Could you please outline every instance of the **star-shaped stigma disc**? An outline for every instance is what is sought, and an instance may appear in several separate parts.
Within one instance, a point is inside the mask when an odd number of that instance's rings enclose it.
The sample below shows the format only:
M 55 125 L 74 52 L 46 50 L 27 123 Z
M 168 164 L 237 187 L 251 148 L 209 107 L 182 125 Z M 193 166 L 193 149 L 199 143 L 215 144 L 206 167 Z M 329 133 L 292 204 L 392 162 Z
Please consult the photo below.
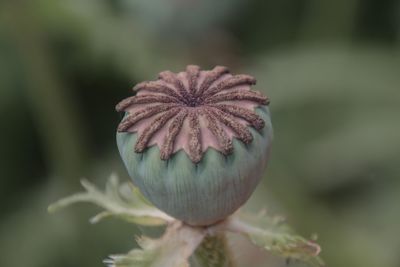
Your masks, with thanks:
M 226 67 L 218 66 L 209 71 L 205 71 L 194 65 L 188 65 L 185 72 L 175 73 L 168 71 L 161 72 L 157 81 L 148 81 L 137 84 L 134 88 L 136 95 L 122 100 L 116 107 L 116 111 L 125 111 L 126 115 L 117 128 L 119 132 L 126 132 L 137 133 L 138 137 L 134 148 L 137 153 L 142 153 L 149 147 L 155 145 L 159 146 L 161 159 L 167 160 L 176 152 L 183 149 L 194 163 L 200 162 L 205 151 L 210 147 L 215 149 L 226 155 L 233 153 L 233 137 L 248 145 L 254 139 L 248 127 L 260 130 L 264 127 L 264 120 L 253 111 L 259 106 L 269 105 L 269 98 L 249 88 L 257 82 L 254 77 L 247 75 L 232 75 Z

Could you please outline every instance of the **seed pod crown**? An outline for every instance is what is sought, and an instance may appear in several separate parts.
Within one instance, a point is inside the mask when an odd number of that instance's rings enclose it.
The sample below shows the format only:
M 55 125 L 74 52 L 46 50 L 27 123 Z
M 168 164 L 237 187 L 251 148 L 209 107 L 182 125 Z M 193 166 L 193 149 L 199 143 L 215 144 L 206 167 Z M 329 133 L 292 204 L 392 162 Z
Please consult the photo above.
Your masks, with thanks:
M 200 162 L 206 150 L 211 147 L 226 155 L 233 153 L 233 137 L 246 144 L 252 143 L 253 137 L 248 127 L 261 130 L 266 123 L 254 110 L 257 106 L 269 104 L 269 99 L 258 92 L 250 90 L 250 86 L 255 84 L 256 80 L 252 76 L 246 75 L 231 75 L 226 67 L 217 66 L 213 70 L 205 71 L 194 65 L 188 65 L 185 72 L 175 73 L 168 71 L 161 72 L 157 81 L 148 81 L 140 83 L 134 87 L 136 95 L 123 100 L 116 107 L 117 111 L 123 111 L 127 114 L 118 127 L 118 132 L 129 132 L 139 134 L 134 149 L 136 153 L 143 153 L 149 146 L 157 145 L 160 150 L 160 158 L 167 161 L 173 154 L 182 149 L 186 152 L 192 162 L 196 163 Z

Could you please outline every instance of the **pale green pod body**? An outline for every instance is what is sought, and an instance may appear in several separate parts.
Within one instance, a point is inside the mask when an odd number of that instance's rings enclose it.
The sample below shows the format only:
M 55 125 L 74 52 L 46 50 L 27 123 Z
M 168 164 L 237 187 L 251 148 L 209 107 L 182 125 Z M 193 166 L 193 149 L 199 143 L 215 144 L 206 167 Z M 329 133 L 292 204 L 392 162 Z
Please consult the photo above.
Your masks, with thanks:
M 210 225 L 223 219 L 234 212 L 247 201 L 255 189 L 264 173 L 264 168 L 269 156 L 272 138 L 272 128 L 268 107 L 260 107 L 255 111 L 266 121 L 265 126 L 261 131 L 251 130 L 254 140 L 249 144 L 245 144 L 238 140 L 233 139 L 234 153 L 226 156 L 212 148 L 208 149 L 199 163 L 193 163 L 184 151 L 177 152 L 169 160 L 160 160 L 160 149 L 156 146 L 149 147 L 145 153 L 136 153 L 132 148 L 136 144 L 137 134 L 133 133 L 117 133 L 117 142 L 120 153 L 128 172 L 134 183 L 148 199 L 157 207 L 173 217 L 192 225 Z
M 117 106 L 117 111 L 125 111 L 125 116 L 118 127 L 117 142 L 120 154 L 131 178 L 147 199 L 164 212 L 190 225 L 210 225 L 222 220 L 234 212 L 248 200 L 262 177 L 269 155 L 273 133 L 268 106 L 269 102 L 268 98 L 250 88 L 257 81 L 249 75 L 233 75 L 224 67 L 218 66 L 209 71 L 202 71 L 198 66 L 187 66 L 186 71 L 175 74 L 169 71 L 161 72 L 157 81 L 143 82 L 135 86 L 136 95 L 123 100 Z

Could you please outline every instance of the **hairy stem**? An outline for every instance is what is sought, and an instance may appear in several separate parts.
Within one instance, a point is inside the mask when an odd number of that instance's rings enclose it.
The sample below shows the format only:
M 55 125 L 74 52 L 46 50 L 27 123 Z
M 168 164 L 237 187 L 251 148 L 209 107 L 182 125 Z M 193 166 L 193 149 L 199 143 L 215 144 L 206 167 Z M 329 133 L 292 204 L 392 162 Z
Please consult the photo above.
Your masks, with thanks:
M 202 267 L 235 267 L 233 259 L 225 233 L 219 233 L 215 235 L 210 235 L 206 236 L 200 245 L 196 250 L 192 258 L 192 262 L 193 266 Z

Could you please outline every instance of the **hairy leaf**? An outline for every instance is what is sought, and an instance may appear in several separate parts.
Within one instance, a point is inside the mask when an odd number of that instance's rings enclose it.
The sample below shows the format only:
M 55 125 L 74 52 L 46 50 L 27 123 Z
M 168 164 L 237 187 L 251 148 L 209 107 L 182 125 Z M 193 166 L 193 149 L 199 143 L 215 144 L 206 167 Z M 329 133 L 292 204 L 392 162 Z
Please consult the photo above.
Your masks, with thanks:
M 176 222 L 168 227 L 166 233 L 159 239 L 151 239 L 147 237 L 142 237 L 137 240 L 141 248 L 142 249 L 135 249 L 124 255 L 113 255 L 108 259 L 104 261 L 109 267 L 185 267 L 189 267 L 188 259 L 203 239 L 205 232 L 201 229 L 183 225 L 179 222 Z
M 277 217 L 271 217 L 261 214 L 258 216 L 250 216 L 246 214 L 242 214 L 240 215 L 235 215 L 229 219 L 226 226 L 227 230 L 245 235 L 256 245 L 278 256 L 290 259 L 304 261 L 312 266 L 319 267 L 325 266 L 325 265 L 321 258 L 318 256 L 321 250 L 318 244 L 317 244 L 312 240 L 308 240 L 294 233 L 287 225 L 283 223 L 282 219 Z
M 86 192 L 78 193 L 60 200 L 48 207 L 49 212 L 54 212 L 60 209 L 75 203 L 84 202 L 92 203 L 106 209 L 91 219 L 91 223 L 96 223 L 100 220 L 106 217 L 117 217 L 130 222 L 148 226 L 162 225 L 173 220 L 172 218 L 149 204 L 140 193 L 140 192 L 129 183 L 119 184 L 117 176 L 112 175 L 106 185 L 105 192 L 102 192 L 92 184 L 86 180 L 81 181 L 82 185 L 86 190 Z

